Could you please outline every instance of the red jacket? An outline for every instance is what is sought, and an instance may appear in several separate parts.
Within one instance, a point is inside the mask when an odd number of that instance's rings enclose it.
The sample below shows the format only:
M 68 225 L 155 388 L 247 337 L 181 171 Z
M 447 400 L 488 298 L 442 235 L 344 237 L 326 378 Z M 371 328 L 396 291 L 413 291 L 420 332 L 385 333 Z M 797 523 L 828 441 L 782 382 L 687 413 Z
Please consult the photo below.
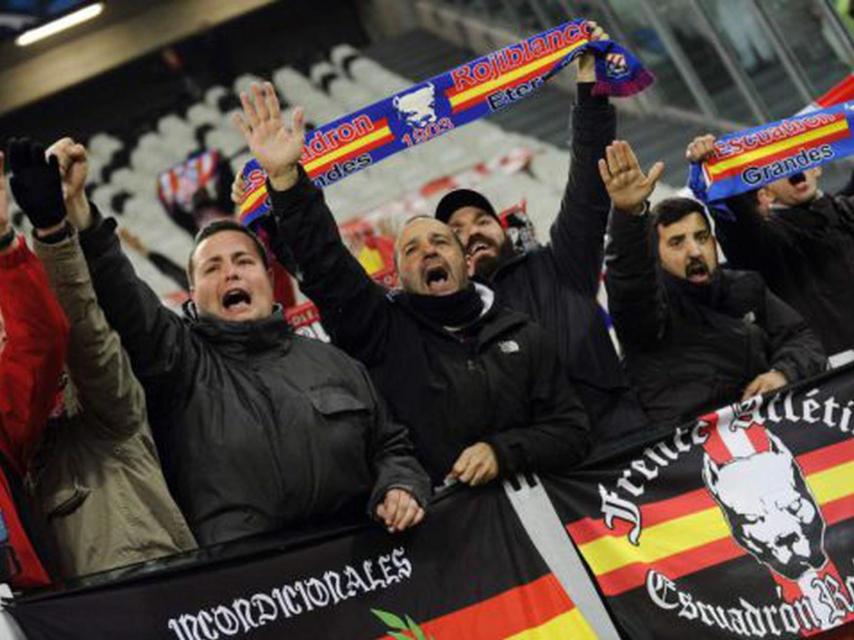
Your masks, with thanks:
M 8 254 L 0 255 L 0 309 L 5 320 L 8 342 L 0 357 L 0 453 L 20 478 L 9 478 L 0 470 L 0 507 L 21 571 L 11 582 L 15 588 L 26 588 L 48 584 L 49 578 L 27 535 L 18 513 L 10 486 L 26 474 L 29 462 L 38 444 L 54 404 L 65 359 L 68 337 L 68 323 L 50 288 L 44 268 L 27 247 L 22 238 L 18 238 L 16 247 Z

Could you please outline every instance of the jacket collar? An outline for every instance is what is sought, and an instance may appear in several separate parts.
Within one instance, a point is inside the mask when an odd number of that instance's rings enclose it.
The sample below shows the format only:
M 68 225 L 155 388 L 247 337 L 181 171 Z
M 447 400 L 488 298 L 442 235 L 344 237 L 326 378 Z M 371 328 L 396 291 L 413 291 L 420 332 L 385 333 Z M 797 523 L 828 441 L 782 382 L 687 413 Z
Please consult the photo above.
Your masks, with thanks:
M 476 289 L 484 302 L 484 310 L 480 317 L 475 324 L 480 325 L 476 341 L 479 347 L 486 345 L 501 335 L 508 331 L 524 324 L 530 320 L 524 314 L 502 307 L 491 288 L 479 282 L 474 282 Z M 389 292 L 389 297 L 392 302 L 397 304 L 424 329 L 450 340 L 458 340 L 457 336 L 452 331 L 431 322 L 414 311 L 401 291 Z
M 230 350 L 257 353 L 279 348 L 289 350 L 293 331 L 285 319 L 281 306 L 276 305 L 272 314 L 266 318 L 259 320 L 239 322 L 233 322 L 205 316 L 199 317 L 191 306 L 185 305 L 184 312 L 193 330 L 208 342 Z

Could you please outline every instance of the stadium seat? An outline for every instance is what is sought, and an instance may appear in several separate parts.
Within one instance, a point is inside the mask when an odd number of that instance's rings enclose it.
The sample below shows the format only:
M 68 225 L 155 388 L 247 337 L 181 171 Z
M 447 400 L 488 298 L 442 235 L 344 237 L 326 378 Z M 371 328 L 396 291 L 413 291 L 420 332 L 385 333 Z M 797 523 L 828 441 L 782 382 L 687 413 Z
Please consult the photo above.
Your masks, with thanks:
M 228 95 L 229 91 L 224 87 L 220 85 L 215 85 L 206 90 L 204 97 L 204 102 L 212 108 L 217 109 L 220 100 Z
M 196 127 L 207 124 L 214 125 L 220 124 L 223 118 L 222 113 L 215 107 L 206 102 L 198 102 L 191 106 L 186 113 L 187 121 Z

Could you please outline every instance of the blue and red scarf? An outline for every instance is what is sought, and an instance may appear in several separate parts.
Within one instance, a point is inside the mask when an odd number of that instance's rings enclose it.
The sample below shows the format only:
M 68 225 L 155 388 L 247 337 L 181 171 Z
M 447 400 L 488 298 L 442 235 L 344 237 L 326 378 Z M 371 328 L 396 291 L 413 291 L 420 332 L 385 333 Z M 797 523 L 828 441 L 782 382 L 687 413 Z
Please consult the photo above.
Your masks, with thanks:
M 640 92 L 653 81 L 652 76 L 631 53 L 612 41 L 590 41 L 591 28 L 585 20 L 579 19 L 561 25 L 476 59 L 320 127 L 307 133 L 301 164 L 317 186 L 325 187 L 397 153 L 432 140 L 454 129 L 508 107 L 537 91 L 543 84 L 583 53 L 591 50 L 595 55 L 596 81 L 594 95 L 628 96 Z M 269 210 L 263 171 L 253 159 L 242 171 L 246 196 L 240 206 L 241 221 L 248 226 Z

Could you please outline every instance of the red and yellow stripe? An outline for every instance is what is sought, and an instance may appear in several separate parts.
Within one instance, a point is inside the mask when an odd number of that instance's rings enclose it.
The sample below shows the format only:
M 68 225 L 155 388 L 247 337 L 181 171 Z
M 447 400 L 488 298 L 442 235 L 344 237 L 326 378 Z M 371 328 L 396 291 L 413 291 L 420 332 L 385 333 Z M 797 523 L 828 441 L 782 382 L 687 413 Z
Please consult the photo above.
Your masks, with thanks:
M 615 596 L 643 585 L 648 569 L 654 569 L 674 579 L 744 556 L 746 552 L 733 539 L 723 514 L 706 489 L 699 489 L 667 500 L 645 505 L 641 508 L 643 528 L 638 546 L 631 545 L 626 536 L 631 526 L 621 521 L 613 531 L 607 528 L 602 520 L 587 518 L 568 525 L 567 529 L 595 575 L 605 595 Z M 854 517 L 854 485 L 850 480 L 854 475 L 854 440 L 847 440 L 798 457 L 798 462 L 829 526 Z
M 536 76 L 544 74 L 556 63 L 571 53 L 579 47 L 587 43 L 588 39 L 584 37 L 563 48 L 543 56 L 515 69 L 506 72 L 495 78 L 463 90 L 453 90 L 446 92 L 454 114 L 483 102 L 490 95 L 498 91 L 527 81 Z
M 394 136 L 385 117 L 374 123 L 373 130 L 337 148 L 304 163 L 303 166 L 309 177 L 313 178 L 322 173 L 331 165 L 336 162 L 344 162 L 358 156 L 369 152 L 394 140 Z
M 754 149 L 725 159 L 708 161 L 705 165 L 705 169 L 709 177 L 713 180 L 720 180 L 739 173 L 749 166 L 763 166 L 789 156 L 803 149 L 811 149 L 826 144 L 832 143 L 850 136 L 849 126 L 845 114 L 839 114 L 834 122 L 822 126 L 786 139 L 773 142 Z
M 481 640 L 580 640 L 595 639 L 596 635 L 560 585 L 554 575 L 549 574 L 528 584 L 516 587 L 481 602 L 420 624 L 427 637 Z M 384 636 L 382 640 L 391 640 L 391 636 Z

